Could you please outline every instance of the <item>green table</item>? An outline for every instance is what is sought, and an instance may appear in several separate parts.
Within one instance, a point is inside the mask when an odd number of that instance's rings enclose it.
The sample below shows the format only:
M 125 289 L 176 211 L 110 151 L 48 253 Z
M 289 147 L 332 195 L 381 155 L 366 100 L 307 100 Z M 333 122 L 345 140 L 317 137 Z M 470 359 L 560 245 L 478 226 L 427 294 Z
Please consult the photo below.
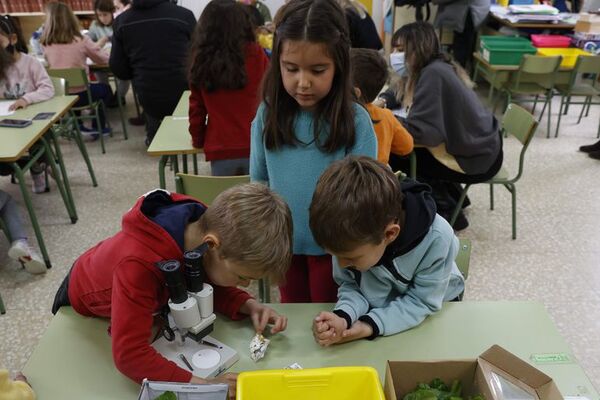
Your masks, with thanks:
M 203 150 L 192 147 L 192 140 L 188 130 L 189 125 L 187 116 L 171 116 L 164 118 L 152 142 L 147 150 L 148 154 L 154 156 L 160 156 L 159 167 L 159 180 L 160 188 L 166 189 L 165 174 L 165 169 L 168 159 L 171 157 L 175 173 L 179 172 L 178 156 L 181 155 L 183 160 L 183 172 L 187 174 L 188 170 L 187 155 L 193 155 L 194 174 L 198 174 L 197 161 L 197 154 L 203 152 Z
M 29 119 L 41 112 L 55 112 L 54 116 L 50 119 L 33 122 L 30 126 L 23 128 L 12 128 L 0 127 L 0 162 L 9 164 L 12 168 L 21 190 L 43 258 L 47 267 L 51 267 L 49 256 L 46 249 L 41 231 L 31 201 L 29 189 L 25 184 L 24 174 L 28 171 L 35 162 L 45 155 L 54 175 L 57 185 L 66 207 L 72 223 L 77 222 L 77 214 L 61 152 L 55 135 L 51 128 L 54 123 L 67 113 L 74 103 L 78 100 L 78 96 L 58 96 L 43 102 L 31 105 L 24 109 L 19 110 L 7 118 L 24 119 Z M 24 166 L 17 163 L 29 151 L 31 158 Z M 49 144 L 47 138 L 54 142 L 54 152 Z M 37 141 L 42 145 L 32 148 L 32 147 Z M 58 166 L 54 161 L 58 160 Z
M 582 395 L 592 400 L 598 400 L 599 396 L 561 337 L 541 304 L 532 302 L 463 302 L 445 304 L 443 311 L 429 318 L 417 328 L 389 337 L 381 337 L 373 341 L 363 340 L 329 348 L 320 348 L 314 341 L 310 330 L 312 318 L 321 310 L 332 309 L 330 304 L 273 304 L 274 308 L 290 317 L 288 327 L 284 333 L 273 336 L 265 359 L 255 363 L 250 359 L 248 345 L 254 333 L 249 321 L 227 321 L 218 316 L 212 336 L 239 351 L 240 359 L 230 370 L 237 372 L 260 369 L 279 369 L 296 362 L 305 368 L 353 365 L 367 365 L 376 368 L 382 381 L 385 375 L 386 360 L 417 360 L 474 358 L 492 345 L 498 344 L 523 359 L 531 362 L 532 355 L 562 353 L 570 357 L 570 361 L 559 363 L 542 363 L 534 365 L 555 380 L 563 395 Z M 118 372 L 112 361 L 110 339 L 107 334 L 108 320 L 80 317 L 70 308 L 64 307 L 56 315 L 25 366 L 24 373 L 37 392 L 39 400 L 71 398 L 100 399 L 135 399 L 140 387 Z
M 189 106 L 189 98 L 191 94 L 191 90 L 187 90 L 183 92 L 183 93 L 172 115 L 175 116 L 188 116 Z

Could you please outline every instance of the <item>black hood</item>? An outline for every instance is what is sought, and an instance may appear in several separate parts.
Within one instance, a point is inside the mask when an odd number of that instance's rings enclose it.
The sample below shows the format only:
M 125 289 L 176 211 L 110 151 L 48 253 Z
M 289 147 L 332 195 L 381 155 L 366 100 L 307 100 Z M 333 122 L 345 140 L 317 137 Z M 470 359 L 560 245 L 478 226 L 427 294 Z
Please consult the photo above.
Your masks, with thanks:
M 395 258 L 404 254 L 415 248 L 423 239 L 427 235 L 428 231 L 436 216 L 436 205 L 432 194 L 431 189 L 428 185 L 406 178 L 401 183 L 401 189 L 404 195 L 403 206 L 405 217 L 400 233 L 396 240 L 388 245 L 381 259 L 376 265 L 386 264 Z
M 171 0 L 133 0 L 132 3 L 132 8 L 137 9 L 147 9 L 152 8 L 158 5 L 158 4 L 165 3 L 169 2 Z

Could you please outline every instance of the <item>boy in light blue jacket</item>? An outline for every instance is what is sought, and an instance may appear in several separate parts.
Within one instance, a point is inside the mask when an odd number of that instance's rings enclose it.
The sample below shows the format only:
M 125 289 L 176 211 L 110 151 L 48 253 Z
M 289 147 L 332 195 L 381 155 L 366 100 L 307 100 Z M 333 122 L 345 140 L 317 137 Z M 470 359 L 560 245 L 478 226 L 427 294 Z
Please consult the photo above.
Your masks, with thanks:
M 310 205 L 310 227 L 317 243 L 334 256 L 333 277 L 339 285 L 338 300 L 332 312 L 322 311 L 313 322 L 313 334 L 320 345 L 327 346 L 364 338 L 373 339 L 381 335 L 388 336 L 417 326 L 428 316 L 440 310 L 444 301 L 458 300 L 464 290 L 464 280 L 454 261 L 460 244 L 450 225 L 436 213 L 436 207 L 429 186 L 408 179 L 402 182 L 384 165 L 368 157 L 349 156 L 332 164 L 320 177 Z

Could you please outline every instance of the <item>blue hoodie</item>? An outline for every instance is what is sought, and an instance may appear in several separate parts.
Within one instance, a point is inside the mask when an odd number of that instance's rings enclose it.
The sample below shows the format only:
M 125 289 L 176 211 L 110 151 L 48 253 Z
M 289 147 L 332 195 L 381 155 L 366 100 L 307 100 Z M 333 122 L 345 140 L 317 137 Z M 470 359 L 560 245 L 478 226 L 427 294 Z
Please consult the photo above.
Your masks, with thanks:
M 436 214 L 436 208 L 429 186 L 406 179 L 401 185 L 404 196 L 403 209 L 405 213 L 405 220 L 398 237 L 387 246 L 383 256 L 375 265 L 365 272 L 340 268 L 336 257 L 333 258 L 333 275 L 336 282 L 340 285 L 334 313 L 346 319 L 349 327 L 358 320 L 369 324 L 374 330 L 371 339 L 380 335 L 391 335 L 417 326 L 429 315 L 440 310 L 443 302 L 455 299 L 464 291 L 464 280 L 454 261 L 458 252 L 459 242 L 452 228 L 443 218 Z

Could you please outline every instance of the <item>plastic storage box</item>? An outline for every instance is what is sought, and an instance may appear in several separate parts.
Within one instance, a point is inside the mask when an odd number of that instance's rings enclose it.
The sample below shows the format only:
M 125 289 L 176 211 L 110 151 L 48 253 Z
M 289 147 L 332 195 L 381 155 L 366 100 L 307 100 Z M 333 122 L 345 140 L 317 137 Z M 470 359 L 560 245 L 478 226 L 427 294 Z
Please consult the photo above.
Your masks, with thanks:
M 561 35 L 537 35 L 533 34 L 535 35 L 531 35 L 531 40 L 533 45 L 538 48 L 565 48 L 569 47 L 571 42 L 571 38 L 567 36 Z
M 244 372 L 238 376 L 236 400 L 352 400 L 356 399 L 385 400 L 382 387 L 376 370 L 370 367 L 335 367 L 299 370 L 272 370 Z
M 484 60 L 493 65 L 519 65 L 524 54 L 536 54 L 537 50 L 528 39 L 519 37 L 503 36 L 482 36 L 480 43 L 480 53 Z
M 561 55 L 563 58 L 560 66 L 563 68 L 573 68 L 575 65 L 578 56 L 582 55 L 585 56 L 592 56 L 592 54 L 584 51 L 578 48 L 538 48 L 538 55 L 549 56 Z

